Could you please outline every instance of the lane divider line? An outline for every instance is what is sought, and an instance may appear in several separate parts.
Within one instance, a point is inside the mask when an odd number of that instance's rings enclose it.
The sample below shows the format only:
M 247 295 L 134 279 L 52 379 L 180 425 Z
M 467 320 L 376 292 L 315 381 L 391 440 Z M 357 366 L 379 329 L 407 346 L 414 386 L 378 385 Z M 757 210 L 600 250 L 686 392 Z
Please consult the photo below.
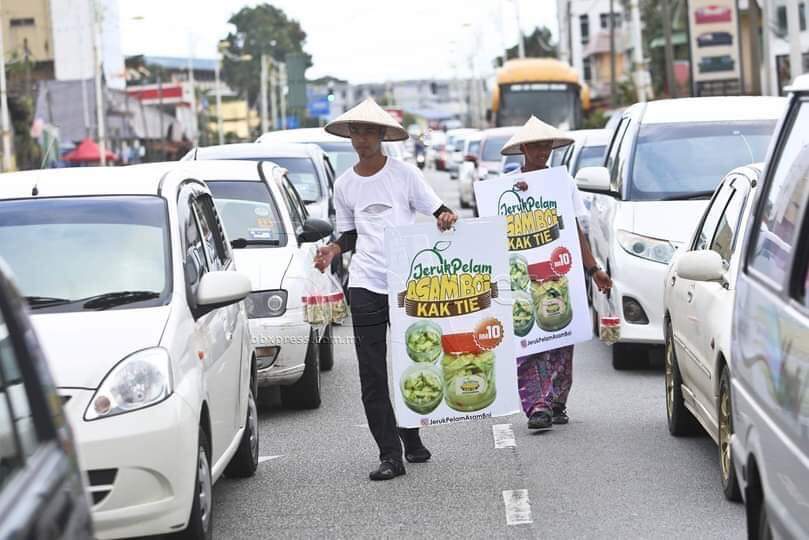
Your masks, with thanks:
M 530 502 L 527 489 L 520 489 L 516 490 L 504 490 L 502 494 L 505 505 L 506 519 L 507 525 L 511 526 L 516 525 L 529 524 L 533 523 Z
M 510 448 L 516 448 L 516 443 L 515 436 L 511 424 L 494 424 L 492 427 L 495 449 Z
M 270 456 L 259 456 L 258 461 L 259 465 L 260 464 L 264 462 L 276 459 L 283 457 L 283 455 L 272 455 Z

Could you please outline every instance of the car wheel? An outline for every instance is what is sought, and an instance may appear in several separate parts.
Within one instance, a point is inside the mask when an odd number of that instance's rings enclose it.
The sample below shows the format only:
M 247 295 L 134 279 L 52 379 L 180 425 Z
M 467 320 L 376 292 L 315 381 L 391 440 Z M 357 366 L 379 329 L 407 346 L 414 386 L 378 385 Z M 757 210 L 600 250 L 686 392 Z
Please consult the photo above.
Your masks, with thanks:
M 318 346 L 319 348 L 318 353 L 319 357 L 320 369 L 322 371 L 330 371 L 334 365 L 334 352 L 332 336 L 333 334 L 332 325 L 328 325 Z
M 198 540 L 212 540 L 213 521 L 212 508 L 212 478 L 210 465 L 209 444 L 208 439 L 204 431 L 200 427 L 198 437 L 198 455 L 196 476 L 194 486 L 194 496 L 189 521 L 186 529 L 179 534 L 179 538 Z
M 247 413 L 245 427 L 239 446 L 227 467 L 225 473 L 228 477 L 239 478 L 245 478 L 253 476 L 257 469 L 259 454 L 259 442 L 258 419 L 257 407 L 254 396 L 252 381 L 248 396 Z
M 758 518 L 757 537 L 756 535 L 757 540 L 772 540 L 773 538 L 772 530 L 769 521 L 768 514 L 764 498 L 762 497 L 760 501 L 758 513 Z
M 318 351 L 319 347 L 314 338 L 314 333 L 311 332 L 305 360 L 305 369 L 300 379 L 295 383 L 291 385 L 281 387 L 281 397 L 283 405 L 289 408 L 296 409 L 314 409 L 319 408 L 321 401 L 320 368 L 319 356 Z
M 616 343 L 612 345 L 612 365 L 615 370 L 622 371 L 641 367 L 648 362 L 647 350 L 640 345 L 623 343 Z
M 731 439 L 733 432 L 732 408 L 730 390 L 729 370 L 725 366 L 721 373 L 720 379 L 718 413 L 719 435 L 719 451 L 721 478 L 724 495 L 729 500 L 735 502 L 741 502 L 741 495 L 732 456 L 731 445 Z
M 698 427 L 697 421 L 685 406 L 682 393 L 682 381 L 677 361 L 672 335 L 670 323 L 667 323 L 665 353 L 665 381 L 666 403 L 667 421 L 670 434 L 676 437 L 691 435 L 697 431 Z

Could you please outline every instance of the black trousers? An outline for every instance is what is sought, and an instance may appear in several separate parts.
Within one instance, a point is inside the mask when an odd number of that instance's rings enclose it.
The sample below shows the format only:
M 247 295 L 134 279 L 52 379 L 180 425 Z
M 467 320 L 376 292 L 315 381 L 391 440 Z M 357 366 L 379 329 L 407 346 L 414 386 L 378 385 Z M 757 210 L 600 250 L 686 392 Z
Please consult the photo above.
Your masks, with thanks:
M 371 432 L 379 448 L 381 461 L 388 460 L 402 463 L 402 440 L 406 451 L 422 447 L 418 428 L 398 428 L 389 393 L 386 356 L 387 352 L 386 336 L 389 324 L 387 295 L 375 293 L 366 289 L 351 287 L 349 291 L 355 338 L 355 347 L 358 359 L 362 398 L 368 424 Z

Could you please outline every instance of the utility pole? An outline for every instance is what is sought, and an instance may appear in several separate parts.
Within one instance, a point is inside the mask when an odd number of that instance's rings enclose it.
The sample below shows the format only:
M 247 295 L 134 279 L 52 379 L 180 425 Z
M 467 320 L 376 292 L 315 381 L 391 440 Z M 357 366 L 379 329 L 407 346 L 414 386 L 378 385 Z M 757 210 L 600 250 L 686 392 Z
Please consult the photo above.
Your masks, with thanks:
M 517 27 L 518 39 L 518 58 L 525 58 L 525 52 L 523 35 L 521 26 L 520 21 L 520 15 L 519 0 L 513 0 L 514 5 L 515 9 L 515 15 Z
M 772 95 L 772 73 L 771 40 L 771 31 L 770 27 L 771 15 L 771 10 L 769 5 L 769 1 L 765 0 L 762 2 L 761 11 L 762 19 L 761 23 L 762 35 L 762 66 L 763 72 L 762 91 L 762 95 Z
M 274 65 L 269 67 L 270 104 L 270 106 L 272 121 L 272 129 L 276 131 L 279 127 L 278 105 L 277 88 L 277 73 Z
M 261 125 L 261 133 L 263 134 L 269 132 L 268 103 L 268 62 L 267 55 L 262 53 L 260 60 L 260 103 Z
M 801 48 L 799 19 L 800 15 L 798 0 L 786 0 L 787 18 L 787 25 L 790 50 L 789 59 L 790 57 L 791 81 L 803 73 L 803 66 Z
M 639 4 L 639 0 L 631 0 L 630 6 L 632 23 L 631 33 L 633 52 L 634 76 L 638 102 L 646 102 L 651 96 L 647 96 L 648 73 L 645 68 L 643 52 L 640 11 Z
M 215 65 L 215 86 L 216 106 L 218 141 L 219 146 L 224 144 L 224 130 L 222 114 L 222 99 L 221 90 L 220 73 L 221 55 L 217 57 Z
M 615 41 L 614 6 L 614 0 L 610 0 L 609 7 L 609 31 L 610 53 L 610 99 L 611 107 L 613 108 L 617 107 L 616 69 L 616 63 L 615 59 L 616 53 Z
M 279 66 L 280 90 L 280 101 L 281 123 L 282 130 L 287 130 L 287 106 L 286 102 L 287 84 L 286 64 L 282 62 Z
M 2 164 L 3 172 L 8 172 L 12 170 L 11 149 L 11 141 L 10 126 L 7 96 L 6 72 L 4 56 L 4 46 L 2 29 L 4 24 L 2 20 L 2 10 L 0 7 L 0 124 L 2 124 L 2 149 L 3 153 L 2 160 Z
M 100 166 L 106 166 L 106 150 L 105 117 L 104 100 L 102 84 L 102 59 L 100 37 L 100 33 L 101 29 L 100 20 L 101 15 L 96 0 L 90 0 L 91 12 L 93 19 L 92 29 L 93 33 L 94 65 L 96 105 L 98 147 L 100 156 Z
M 665 44 L 664 50 L 665 60 L 666 83 L 671 97 L 676 99 L 677 95 L 676 81 L 674 77 L 673 62 L 672 30 L 671 21 L 671 17 L 670 0 L 662 0 L 662 7 L 663 11 L 662 16 Z
M 760 65 L 762 66 L 761 50 L 759 39 L 751 39 L 750 52 L 750 58 L 752 66 L 751 81 L 751 94 L 758 95 L 762 94 Z M 750 25 L 754 36 L 758 34 L 758 30 L 761 26 L 760 9 L 756 0 L 749 3 Z M 767 32 L 766 27 L 762 31 Z
M 191 93 L 190 99 L 191 115 L 191 121 L 192 139 L 194 146 L 199 146 L 199 125 L 197 113 L 197 108 L 195 82 L 194 69 L 193 64 L 194 56 L 193 37 L 189 32 L 189 53 L 190 51 L 188 62 L 188 77 Z

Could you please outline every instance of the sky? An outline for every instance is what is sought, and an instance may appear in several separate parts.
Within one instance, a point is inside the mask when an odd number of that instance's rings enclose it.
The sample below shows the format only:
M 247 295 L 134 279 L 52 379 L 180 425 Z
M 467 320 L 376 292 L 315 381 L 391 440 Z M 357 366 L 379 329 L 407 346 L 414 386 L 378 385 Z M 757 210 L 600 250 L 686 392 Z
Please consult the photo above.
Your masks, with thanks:
M 557 35 L 556 0 L 338 0 L 274 0 L 269 2 L 300 22 L 308 37 L 303 49 L 313 56 L 313 67 L 307 71 L 308 79 L 331 75 L 356 83 L 425 78 L 444 79 L 467 76 L 474 73 L 485 76 L 492 72 L 491 60 L 505 48 L 517 43 L 517 21 L 515 2 L 519 5 L 520 26 L 526 34 L 537 26 L 547 26 Z M 226 21 L 240 8 L 258 3 L 241 0 L 120 0 L 122 49 L 125 55 L 141 54 L 161 56 L 216 58 L 216 42 L 235 28 Z

